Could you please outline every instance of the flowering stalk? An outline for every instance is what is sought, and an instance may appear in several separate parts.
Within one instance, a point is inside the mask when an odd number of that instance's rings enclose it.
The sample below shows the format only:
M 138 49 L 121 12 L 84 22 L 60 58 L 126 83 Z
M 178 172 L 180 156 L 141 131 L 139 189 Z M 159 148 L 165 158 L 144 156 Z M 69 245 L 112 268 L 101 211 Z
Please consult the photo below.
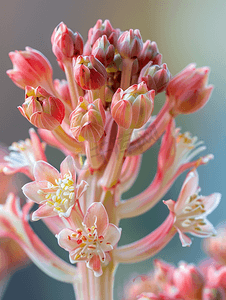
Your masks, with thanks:
M 115 272 L 119 263 L 133 263 L 153 257 L 178 233 L 183 246 L 191 246 L 191 241 L 187 233 L 201 237 L 208 237 L 215 233 L 213 226 L 205 217 L 219 205 L 221 196 L 218 192 L 206 197 L 199 195 L 197 168 L 214 157 L 210 154 L 194 160 L 192 159 L 206 148 L 187 132 L 182 134 L 175 124 L 175 117 L 179 114 L 192 113 L 203 107 L 209 98 L 213 86 L 207 86 L 209 68 L 196 69 L 194 64 L 189 66 L 172 79 L 166 64 L 162 62 L 162 57 L 155 42 L 147 41 L 143 43 L 139 30 L 122 31 L 113 28 L 108 20 L 104 21 L 98 20 L 95 26 L 89 30 L 88 39 L 84 47 L 82 38 L 79 33 L 73 33 L 64 23 L 60 23 L 53 32 L 51 39 L 53 52 L 68 81 L 52 80 L 52 69 L 47 59 L 40 53 L 30 48 L 25 51 L 10 54 L 14 68 L 7 73 L 15 83 L 26 91 L 25 102 L 19 109 L 22 115 L 31 123 L 38 128 L 38 132 L 45 143 L 41 142 L 34 129 L 29 129 L 30 139 L 13 143 L 8 154 L 0 164 L 0 170 L 8 176 L 18 172 L 25 173 L 32 181 L 21 187 L 26 201 L 21 210 L 18 197 L 11 193 L 8 197 L 5 205 L 0 206 L 0 236 L 15 239 L 35 264 L 51 277 L 73 284 L 77 300 L 113 300 L 113 287 Z M 159 202 L 181 173 L 190 170 L 183 185 L 177 201 L 169 200 L 163 202 L 169 209 L 169 215 L 159 227 L 145 237 L 131 244 L 118 246 L 122 229 L 118 227 L 121 219 L 137 216 L 146 212 Z M 181 270 L 172 275 L 174 268 L 159 262 L 159 268 L 172 282 L 174 277 L 177 293 L 154 294 L 155 290 L 139 295 L 140 299 L 173 299 L 180 296 L 189 299 L 200 297 L 202 284 L 198 271 L 192 267 L 182 266 L 187 271 Z M 126 200 L 122 200 L 122 194 L 133 185 L 138 175 L 141 163 L 142 153 L 152 147 L 162 136 L 162 140 L 158 158 L 158 165 L 156 175 L 149 187 L 138 195 Z M 48 249 L 29 226 L 29 219 L 33 221 L 42 220 L 56 237 L 56 241 L 69 255 L 70 264 L 63 261 Z M 58 148 L 66 156 L 60 165 L 60 171 L 49 164 L 44 152 L 46 144 Z M 166 90 L 166 102 L 156 117 L 152 116 L 155 95 Z M 199 289 L 189 298 L 185 297 L 194 283 L 193 275 L 199 279 Z M 217 287 L 217 278 L 214 286 L 208 285 L 205 290 L 205 299 L 209 299 Z M 34 202 L 39 207 L 30 213 Z M 184 285 L 185 280 L 189 280 L 189 289 Z

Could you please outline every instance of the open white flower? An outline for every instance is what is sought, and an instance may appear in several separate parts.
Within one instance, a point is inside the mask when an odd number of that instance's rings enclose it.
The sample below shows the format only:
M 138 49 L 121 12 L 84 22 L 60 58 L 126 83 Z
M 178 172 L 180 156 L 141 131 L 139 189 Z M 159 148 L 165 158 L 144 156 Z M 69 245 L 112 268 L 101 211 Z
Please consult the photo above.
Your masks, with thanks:
M 36 162 L 34 169 L 34 173 L 35 181 L 24 185 L 22 189 L 25 196 L 36 203 L 41 204 L 40 208 L 33 213 L 32 218 L 35 221 L 41 218 L 49 217 L 58 215 L 61 217 L 69 217 L 76 200 L 80 198 L 86 189 L 88 185 L 83 179 L 80 184 L 77 185 L 76 180 L 76 172 L 74 160 L 71 156 L 67 156 L 61 164 L 60 167 L 61 173 L 57 172 L 59 171 L 46 162 L 42 161 Z
M 190 246 L 192 242 L 190 238 L 184 233 L 187 232 L 195 236 L 202 237 L 208 237 L 215 234 L 215 230 L 213 226 L 206 218 L 218 205 L 221 198 L 221 194 L 217 193 L 212 194 L 208 196 L 203 196 L 199 195 L 200 189 L 198 186 L 198 174 L 196 170 L 192 170 L 194 171 L 189 172 L 185 180 L 178 198 L 177 202 L 170 200 L 164 202 L 168 207 L 175 215 L 174 225 L 178 232 L 181 241 L 183 246 Z

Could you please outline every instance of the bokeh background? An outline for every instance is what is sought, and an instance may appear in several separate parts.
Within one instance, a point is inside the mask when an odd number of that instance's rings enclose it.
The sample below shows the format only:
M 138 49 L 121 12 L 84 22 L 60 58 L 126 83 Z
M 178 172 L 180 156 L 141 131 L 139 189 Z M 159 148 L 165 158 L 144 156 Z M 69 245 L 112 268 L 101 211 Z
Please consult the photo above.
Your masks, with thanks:
M 225 36 L 226 20 L 226 0 L 201 0 L 197 1 L 183 0 L 143 0 L 139 1 L 129 0 L 114 1 L 104 0 L 93 1 L 51 0 L 8 0 L 1 3 L 0 19 L 0 141 L 8 145 L 15 141 L 27 138 L 30 125 L 19 113 L 17 106 L 22 104 L 24 99 L 24 92 L 15 86 L 4 72 L 12 67 L 8 52 L 16 49 L 23 50 L 26 46 L 30 46 L 42 52 L 51 62 L 54 72 L 54 78 L 64 79 L 64 74 L 59 68 L 52 53 L 50 39 L 53 30 L 60 21 L 64 21 L 68 27 L 75 31 L 79 31 L 86 41 L 88 29 L 94 25 L 98 19 L 110 19 L 114 28 L 118 27 L 124 30 L 139 28 L 144 41 L 148 39 L 156 41 L 170 72 L 174 75 L 191 62 L 196 62 L 198 67 L 206 65 L 211 67 L 209 82 L 216 85 L 211 99 L 205 108 L 195 114 L 177 117 L 177 125 L 181 127 L 183 131 L 188 131 L 205 141 L 207 148 L 204 154 L 211 153 L 215 154 L 215 160 L 199 168 L 200 180 L 203 196 L 215 192 L 221 192 L 223 195 L 221 204 L 212 214 L 209 219 L 216 225 L 226 219 L 226 206 L 225 202 L 226 188 L 225 180 L 226 112 L 225 104 L 226 60 L 226 40 Z M 70 300 L 74 299 L 73 291 L 70 285 L 57 282 L 46 276 L 36 266 L 32 265 L 26 269 L 20 271 L 13 276 L 2 300 L 10 300 L 17 296 L 21 297 L 25 300 L 38 299 Z M 121 244 L 131 242 L 146 235 L 160 225 L 168 213 L 162 202 L 143 216 L 120 222 L 123 229 Z M 200 239 L 194 238 L 191 248 L 182 248 L 177 236 L 156 256 L 176 264 L 181 260 L 198 263 L 206 255 L 202 252 Z M 157 155 L 160 144 L 159 142 L 145 154 L 140 175 L 133 187 L 123 198 L 127 198 L 140 192 L 150 183 L 155 173 Z M 142 263 L 131 265 L 123 265 L 118 268 L 115 290 L 115 299 L 121 299 L 124 284 L 138 273 L 144 274 L 152 269 L 152 259 Z M 67 253 L 57 247 L 55 238 L 47 235 L 45 227 L 40 224 L 34 224 L 35 228 L 44 241 L 67 260 Z M 176 182 L 164 199 L 172 199 L 176 200 L 185 176 L 185 173 Z M 56 151 L 52 152 L 48 149 L 47 154 L 51 163 L 58 167 L 63 156 Z M 155 99 L 155 112 L 156 114 L 164 102 L 164 95 Z

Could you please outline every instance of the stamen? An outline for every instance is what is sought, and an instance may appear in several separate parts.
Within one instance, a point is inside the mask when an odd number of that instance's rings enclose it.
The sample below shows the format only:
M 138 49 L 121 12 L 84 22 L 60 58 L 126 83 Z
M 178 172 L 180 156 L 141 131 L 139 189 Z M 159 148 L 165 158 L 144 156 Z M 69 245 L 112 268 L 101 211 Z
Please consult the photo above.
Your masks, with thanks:
M 74 188 L 74 181 L 73 181 L 71 172 L 70 171 L 64 175 L 63 179 L 61 178 L 55 179 L 55 181 L 56 185 L 51 184 L 53 183 L 48 182 L 47 187 L 53 191 L 51 192 L 46 193 L 45 191 L 41 189 L 36 192 L 40 195 L 45 195 L 45 199 L 48 200 L 52 200 L 47 204 L 54 205 L 55 212 L 56 211 L 60 213 L 65 213 L 68 209 L 70 206 L 74 204 L 74 195 L 75 197 Z

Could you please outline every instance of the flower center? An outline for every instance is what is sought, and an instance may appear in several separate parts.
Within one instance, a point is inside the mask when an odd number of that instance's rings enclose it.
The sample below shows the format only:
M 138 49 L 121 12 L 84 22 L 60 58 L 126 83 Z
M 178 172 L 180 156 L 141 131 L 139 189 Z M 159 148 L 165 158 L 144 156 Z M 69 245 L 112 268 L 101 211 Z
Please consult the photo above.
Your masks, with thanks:
M 202 202 L 202 197 L 201 199 L 198 195 L 199 190 L 198 192 L 194 194 L 189 197 L 186 202 L 187 202 L 185 207 L 182 212 L 177 218 L 177 219 L 182 221 L 181 224 L 184 228 L 191 226 L 195 226 L 195 229 L 199 231 L 201 230 L 199 226 L 203 226 L 207 224 L 205 222 L 201 215 L 206 212 L 204 204 Z M 200 217 L 200 218 L 197 217 L 201 216 Z
M 180 143 L 186 145 L 191 149 L 195 148 L 194 147 L 194 142 L 196 141 L 195 138 L 192 138 L 189 132 L 185 132 L 185 133 L 178 135 L 177 139 L 177 143 Z
M 48 182 L 48 188 L 54 191 L 50 192 L 47 193 L 42 190 L 38 190 L 38 193 L 41 194 L 45 193 L 45 197 L 47 201 L 47 205 L 54 206 L 54 211 L 61 213 L 59 212 L 61 212 L 65 213 L 68 209 L 70 206 L 74 204 L 74 194 L 75 196 L 74 189 L 74 181 L 73 181 L 71 172 L 69 172 L 64 175 L 63 179 L 61 178 L 55 180 L 56 184 L 57 185 L 51 184 L 53 183 Z
M 74 259 L 77 260 L 81 258 L 84 258 L 89 259 L 95 254 L 99 255 L 100 260 L 104 263 L 106 256 L 101 246 L 101 245 L 104 241 L 104 237 L 102 236 L 98 236 L 98 234 L 96 226 L 95 225 L 87 229 L 85 226 L 85 232 L 81 229 L 79 228 L 73 233 L 69 236 L 68 237 L 69 240 L 75 240 L 78 246 L 79 246 L 74 253 L 76 254 Z M 113 248 L 109 242 L 106 242 L 107 245 L 113 249 Z
M 33 151 L 32 145 L 30 139 L 26 139 L 25 141 L 14 142 L 8 149 L 14 152 L 10 152 L 9 155 L 4 157 L 4 160 L 9 162 L 9 165 L 13 167 L 28 166 L 32 168 L 33 168 L 34 164 L 36 161 Z

